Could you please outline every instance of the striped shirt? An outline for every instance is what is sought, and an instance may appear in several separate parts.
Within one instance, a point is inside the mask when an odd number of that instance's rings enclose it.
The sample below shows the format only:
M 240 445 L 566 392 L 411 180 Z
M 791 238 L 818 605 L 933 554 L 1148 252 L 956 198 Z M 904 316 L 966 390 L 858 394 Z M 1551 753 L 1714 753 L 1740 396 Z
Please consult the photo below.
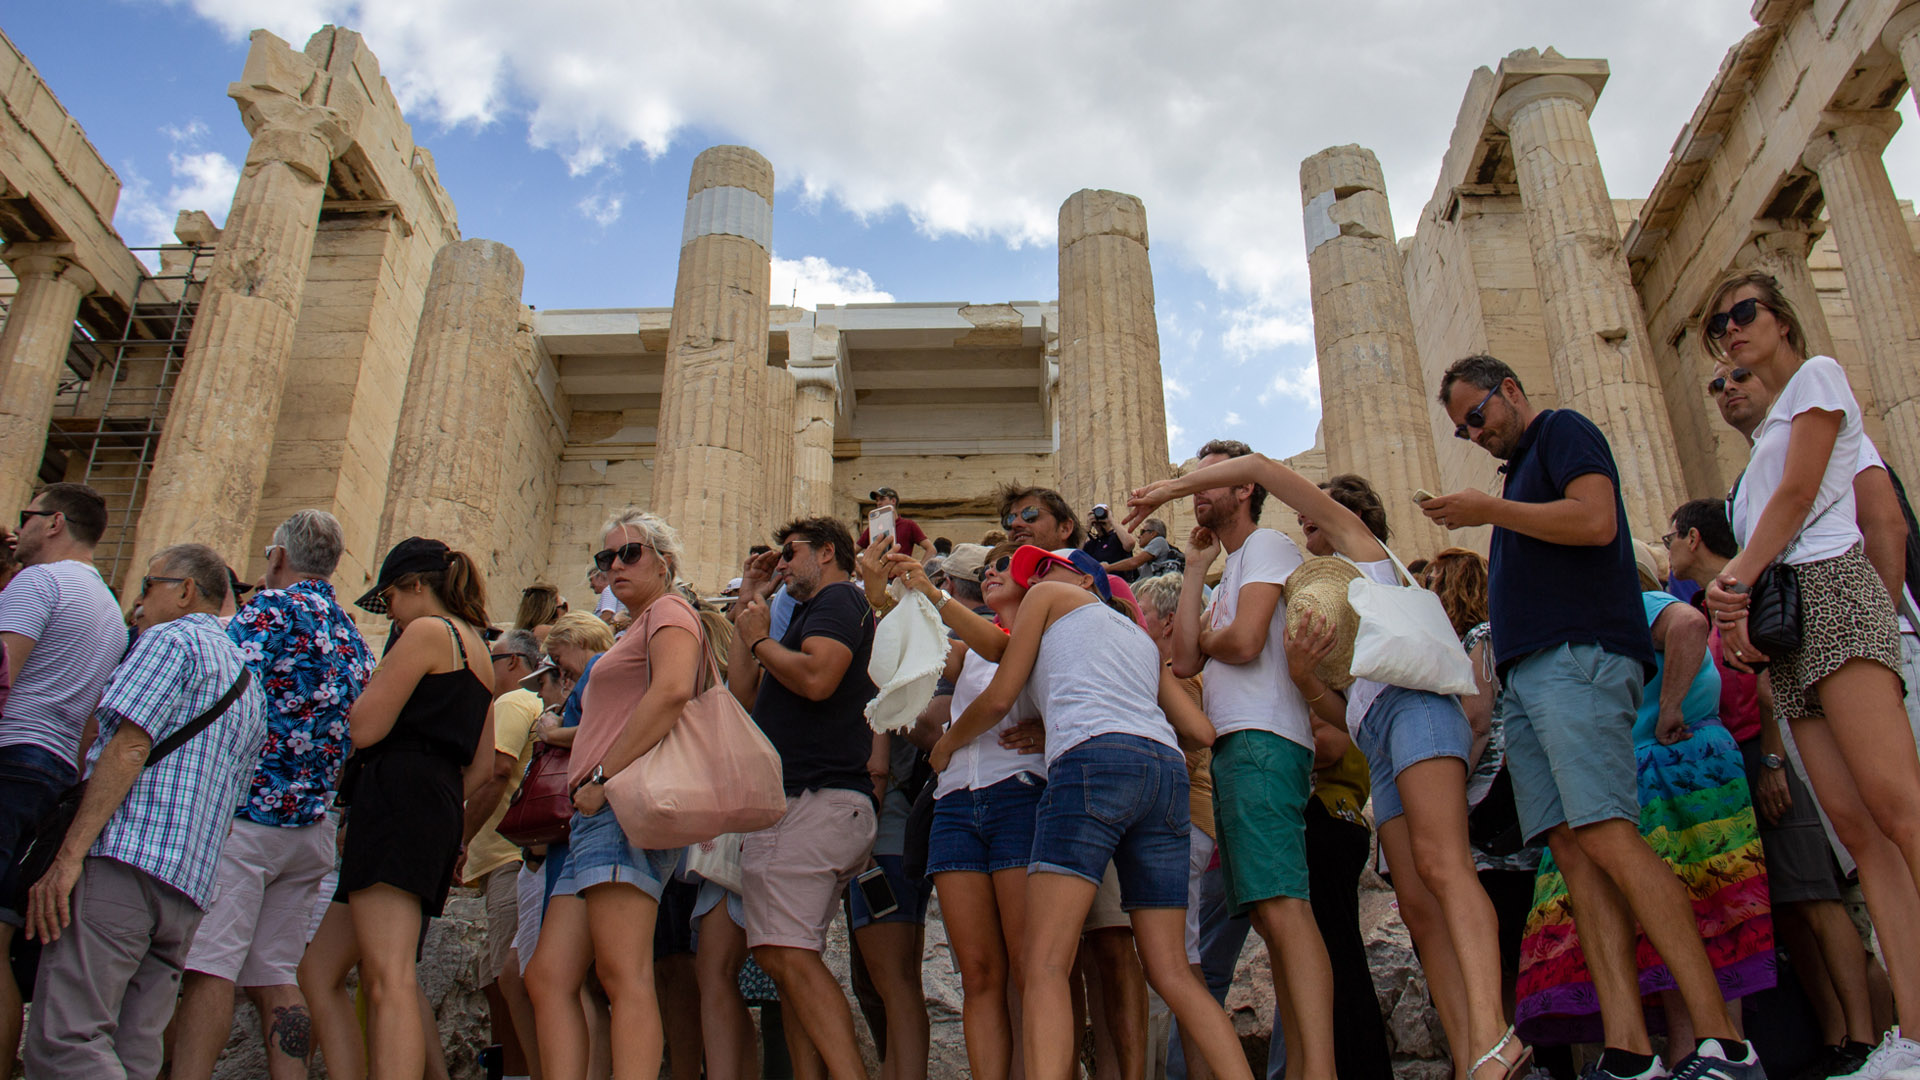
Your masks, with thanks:
M 266 735 L 265 702 L 257 680 L 245 690 L 222 716 L 151 769 L 143 770 L 88 854 L 122 861 L 185 893 L 203 911 L 211 901 L 221 850 L 242 792 L 258 761 Z M 115 670 L 98 708 L 99 735 L 87 755 L 89 775 L 121 723 L 132 723 L 147 733 L 156 745 L 217 702 L 241 674 L 244 658 L 214 617 L 196 612 L 142 632 L 127 659 Z
M 82 730 L 115 666 L 126 653 L 127 631 L 117 603 L 93 565 L 70 559 L 26 567 L 0 591 L 0 632 L 22 635 L 35 643 L 8 695 L 0 725 L 0 746 L 33 744 L 77 763 Z

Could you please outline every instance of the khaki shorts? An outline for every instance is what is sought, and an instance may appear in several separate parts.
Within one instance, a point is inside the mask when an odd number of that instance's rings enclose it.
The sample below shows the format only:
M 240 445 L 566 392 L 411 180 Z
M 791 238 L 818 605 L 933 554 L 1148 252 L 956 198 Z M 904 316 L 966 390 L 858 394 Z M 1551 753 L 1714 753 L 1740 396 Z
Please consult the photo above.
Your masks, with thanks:
M 741 861 L 748 947 L 779 946 L 822 952 L 845 885 L 868 865 L 878 827 L 872 797 L 850 790 L 820 789 L 789 798 L 786 814 L 774 826 L 745 836 Z
M 336 825 L 331 817 L 297 829 L 265 826 L 237 817 L 224 844 L 213 898 L 187 955 L 183 968 L 232 981 L 243 987 L 295 985 L 298 965 L 311 935 L 316 899 L 334 866 Z
M 510 955 L 513 951 L 519 927 L 518 900 L 521 863 L 516 860 L 489 872 L 485 878 L 483 890 L 487 920 L 487 969 L 482 973 L 481 986 L 496 981 L 505 970 Z
M 1131 919 L 1122 907 L 1122 895 L 1116 867 L 1110 862 L 1106 869 L 1083 926 L 1083 933 L 1114 928 L 1131 928 Z

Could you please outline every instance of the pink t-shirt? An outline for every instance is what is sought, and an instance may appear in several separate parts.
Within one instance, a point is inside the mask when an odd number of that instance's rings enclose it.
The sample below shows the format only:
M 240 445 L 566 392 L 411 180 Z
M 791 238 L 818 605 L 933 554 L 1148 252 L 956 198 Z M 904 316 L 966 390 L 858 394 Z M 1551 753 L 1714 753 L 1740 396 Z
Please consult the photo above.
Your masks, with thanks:
M 576 786 L 587 778 L 624 731 L 650 686 L 648 654 L 652 637 L 663 628 L 679 627 L 700 638 L 702 625 L 690 604 L 677 593 L 670 593 L 651 603 L 623 636 L 595 664 L 583 696 L 581 719 L 570 756 L 569 785 Z

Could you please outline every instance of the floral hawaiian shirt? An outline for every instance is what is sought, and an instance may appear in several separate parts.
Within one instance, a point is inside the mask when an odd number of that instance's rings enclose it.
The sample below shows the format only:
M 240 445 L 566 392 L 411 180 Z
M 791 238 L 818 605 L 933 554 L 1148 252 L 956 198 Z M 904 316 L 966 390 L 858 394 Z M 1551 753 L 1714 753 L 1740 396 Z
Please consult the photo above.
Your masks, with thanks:
M 264 590 L 236 613 L 226 630 L 260 680 L 268 705 L 268 736 L 238 815 L 266 826 L 297 827 L 318 822 L 326 813 L 351 744 L 347 714 L 375 668 L 375 657 L 326 581 L 305 578 L 282 590 Z

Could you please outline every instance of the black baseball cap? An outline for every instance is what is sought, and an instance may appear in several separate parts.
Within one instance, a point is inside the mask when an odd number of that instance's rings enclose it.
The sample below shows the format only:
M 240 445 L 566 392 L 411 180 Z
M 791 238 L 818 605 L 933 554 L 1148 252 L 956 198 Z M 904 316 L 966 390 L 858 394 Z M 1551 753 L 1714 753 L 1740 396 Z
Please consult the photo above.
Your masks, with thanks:
M 899 496 L 896 490 L 890 487 L 881 487 L 870 492 L 870 499 L 877 501 L 883 497 L 890 497 L 898 501 Z
M 447 569 L 453 552 L 443 541 L 415 536 L 401 541 L 386 555 L 375 583 L 355 602 L 358 607 L 375 614 L 384 614 L 388 610 L 382 594 L 402 578 L 410 574 L 443 571 Z

